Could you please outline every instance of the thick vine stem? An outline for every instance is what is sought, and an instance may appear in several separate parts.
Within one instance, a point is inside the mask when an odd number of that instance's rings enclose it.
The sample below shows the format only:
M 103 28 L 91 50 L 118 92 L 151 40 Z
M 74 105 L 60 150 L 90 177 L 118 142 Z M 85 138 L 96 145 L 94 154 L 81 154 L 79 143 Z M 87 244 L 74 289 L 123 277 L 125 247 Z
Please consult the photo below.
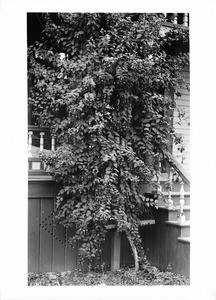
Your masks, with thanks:
M 137 272 L 139 271 L 139 258 L 137 249 L 133 241 L 130 233 L 128 231 L 126 234 L 132 250 L 134 258 L 135 266 L 134 271 Z

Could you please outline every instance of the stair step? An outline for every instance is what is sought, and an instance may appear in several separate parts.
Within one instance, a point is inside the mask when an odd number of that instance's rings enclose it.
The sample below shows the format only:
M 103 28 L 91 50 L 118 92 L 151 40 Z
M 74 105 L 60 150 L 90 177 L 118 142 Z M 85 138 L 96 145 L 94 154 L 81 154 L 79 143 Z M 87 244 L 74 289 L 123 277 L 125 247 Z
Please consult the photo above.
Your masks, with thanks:
M 190 236 L 190 221 L 187 221 L 179 223 L 179 221 L 167 221 L 164 223 L 168 226 L 174 227 L 179 229 L 180 230 L 179 237 L 186 237 Z
M 190 227 L 190 221 L 187 221 L 179 223 L 178 221 L 166 221 L 166 225 L 167 224 L 178 227 Z
M 176 239 L 180 242 L 185 243 L 189 243 L 190 245 L 190 237 L 179 237 Z
M 178 206 L 179 205 L 180 193 L 178 192 L 172 192 L 172 196 L 173 204 L 174 206 Z M 190 205 L 190 192 L 185 192 L 185 198 L 184 196 L 185 201 L 185 205 Z M 165 204 L 162 198 L 160 196 L 158 199 L 158 206 L 164 206 Z M 164 196 L 168 196 L 168 193 L 167 192 L 163 192 Z
M 166 209 L 176 211 L 180 209 L 180 205 L 174 205 L 170 207 L 167 207 L 163 205 L 164 206 L 158 206 L 158 208 L 162 209 Z M 184 205 L 184 211 L 189 211 L 190 209 L 190 205 Z
M 167 207 L 163 205 L 164 206 L 158 206 L 158 209 L 161 210 L 167 210 L 168 212 L 168 221 L 175 221 L 177 220 L 177 216 L 179 212 L 180 207 L 179 205 L 177 206 Z M 190 219 L 190 205 L 185 205 L 184 208 L 184 212 L 186 220 L 187 221 L 191 220 Z
M 29 182 L 34 181 L 34 182 L 37 181 L 48 181 L 55 182 L 55 181 L 52 176 L 48 175 L 43 173 L 44 174 L 37 174 L 33 173 L 35 174 L 29 174 L 28 179 Z
M 37 170 L 28 170 L 28 174 L 29 176 L 38 175 L 48 175 L 48 172 L 47 172 L 43 170 L 39 169 Z

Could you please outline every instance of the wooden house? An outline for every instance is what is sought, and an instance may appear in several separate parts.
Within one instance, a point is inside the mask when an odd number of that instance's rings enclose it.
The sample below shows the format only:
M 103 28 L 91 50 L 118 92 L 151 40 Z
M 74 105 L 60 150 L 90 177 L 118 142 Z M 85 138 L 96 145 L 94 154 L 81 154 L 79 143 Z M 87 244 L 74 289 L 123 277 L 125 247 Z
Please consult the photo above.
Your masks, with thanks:
M 173 120 L 176 130 L 182 138 L 184 150 L 181 154 L 178 150 L 176 145 L 171 145 L 170 150 L 169 158 L 167 162 L 167 170 L 159 179 L 163 189 L 163 182 L 167 177 L 173 184 L 173 190 L 163 190 L 168 199 L 166 203 L 160 198 L 158 202 L 158 208 L 154 213 L 154 219 L 147 221 L 142 227 L 143 245 L 149 260 L 152 264 L 164 270 L 170 265 L 172 271 L 189 277 L 190 257 L 190 180 L 189 176 L 190 168 L 190 132 L 189 119 L 190 111 L 189 92 L 186 88 L 181 91 L 182 96 L 176 99 L 177 107 L 173 114 Z M 31 123 L 31 118 L 29 115 L 28 136 L 29 162 L 28 185 L 28 268 L 29 272 L 63 271 L 67 270 L 80 268 L 78 263 L 77 250 L 69 247 L 68 239 L 73 235 L 73 230 L 65 228 L 52 219 L 55 203 L 55 198 L 58 192 L 59 187 L 50 175 L 46 172 L 38 154 L 46 149 L 55 150 L 55 138 L 49 133 L 49 128 L 43 127 L 39 127 Z M 101 262 L 111 265 L 111 269 L 115 270 L 119 268 L 123 265 L 133 263 L 132 254 L 128 243 L 124 235 L 116 232 L 114 228 L 111 228 L 105 242 L 101 258 Z M 166 14 L 167 19 L 163 26 L 164 30 L 168 30 L 174 26 L 180 26 L 189 31 L 189 16 L 185 13 L 180 14 Z M 189 84 L 189 70 L 184 70 L 184 77 Z M 174 171 L 178 176 L 178 182 L 173 182 L 173 175 Z M 179 113 L 182 117 L 181 123 L 179 123 Z

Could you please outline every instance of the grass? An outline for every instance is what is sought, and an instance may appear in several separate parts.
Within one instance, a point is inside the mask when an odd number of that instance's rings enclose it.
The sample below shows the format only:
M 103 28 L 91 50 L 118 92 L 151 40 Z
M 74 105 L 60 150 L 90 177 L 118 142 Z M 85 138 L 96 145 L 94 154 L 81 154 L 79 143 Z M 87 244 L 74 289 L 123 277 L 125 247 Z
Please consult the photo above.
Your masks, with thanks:
M 62 272 L 49 272 L 37 274 L 33 273 L 28 273 L 28 286 L 72 286 L 83 285 L 87 286 L 98 285 L 106 285 L 110 286 L 125 285 L 138 285 L 136 286 L 143 285 L 141 286 L 149 285 L 189 285 L 189 280 L 183 276 L 174 274 L 170 271 L 162 272 L 157 268 L 153 266 L 149 266 L 135 274 L 133 269 L 128 268 L 124 268 L 113 272 L 109 271 L 97 271 L 99 270 L 88 271 L 78 270 Z

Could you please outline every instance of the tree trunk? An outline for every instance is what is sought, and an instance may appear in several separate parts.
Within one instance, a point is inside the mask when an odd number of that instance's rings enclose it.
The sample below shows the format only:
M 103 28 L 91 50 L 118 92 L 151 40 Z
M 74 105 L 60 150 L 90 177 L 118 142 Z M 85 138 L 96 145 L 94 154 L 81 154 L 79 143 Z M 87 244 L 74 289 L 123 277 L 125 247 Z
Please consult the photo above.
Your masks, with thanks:
M 130 233 L 126 233 L 127 237 L 131 247 L 133 253 L 135 265 L 134 271 L 137 272 L 139 271 L 139 258 L 138 254 L 137 249 L 133 241 Z

